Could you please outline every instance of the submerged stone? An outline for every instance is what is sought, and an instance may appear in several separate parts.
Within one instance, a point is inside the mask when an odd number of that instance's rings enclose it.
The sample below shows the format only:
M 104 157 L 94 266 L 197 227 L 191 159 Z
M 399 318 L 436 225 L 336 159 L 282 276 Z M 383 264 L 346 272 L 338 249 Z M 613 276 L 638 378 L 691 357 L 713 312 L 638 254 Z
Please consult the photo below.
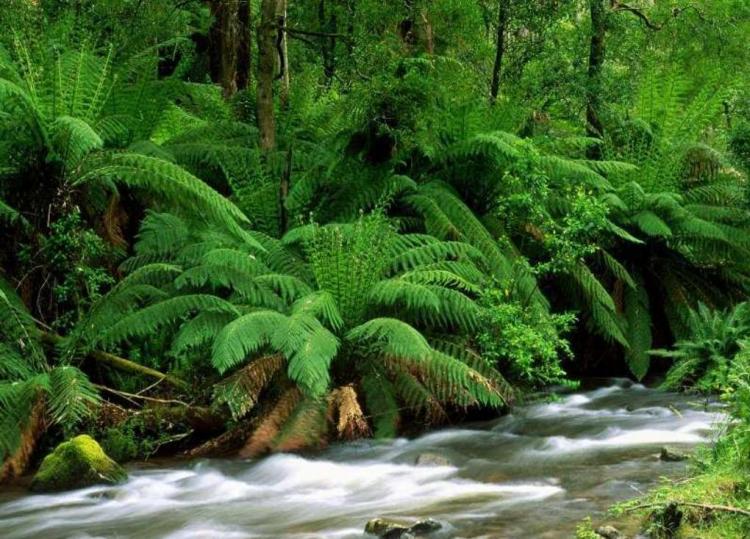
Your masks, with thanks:
M 365 533 L 377 536 L 384 539 L 412 539 L 418 537 L 423 537 L 442 528 L 440 523 L 432 519 L 428 519 L 420 521 L 411 526 L 407 526 L 391 520 L 378 518 L 368 521 L 365 527 Z
M 422 453 L 417 456 L 415 463 L 418 466 L 450 466 L 451 464 L 450 460 L 442 455 L 435 453 Z
M 418 522 L 409 528 L 409 532 L 416 535 L 425 535 L 439 530 L 443 527 L 440 523 L 432 519 L 426 519 Z
M 400 532 L 402 534 L 406 533 L 410 529 L 406 526 L 390 520 L 378 518 L 376 518 L 367 522 L 365 529 L 365 533 L 371 534 L 380 537 L 392 536 L 388 535 L 388 534 Z M 400 537 L 400 535 L 393 535 L 393 537 Z
M 678 450 L 666 446 L 661 448 L 659 459 L 666 462 L 677 462 L 686 460 L 689 458 L 688 454 Z
M 616 528 L 612 526 L 607 525 L 605 526 L 601 526 L 595 530 L 595 533 L 604 539 L 625 539 L 625 536 Z
M 50 492 L 68 490 L 99 484 L 115 484 L 127 480 L 127 474 L 124 469 L 108 456 L 94 439 L 87 435 L 80 435 L 57 446 L 54 451 L 45 457 L 31 484 L 31 490 L 35 492 Z

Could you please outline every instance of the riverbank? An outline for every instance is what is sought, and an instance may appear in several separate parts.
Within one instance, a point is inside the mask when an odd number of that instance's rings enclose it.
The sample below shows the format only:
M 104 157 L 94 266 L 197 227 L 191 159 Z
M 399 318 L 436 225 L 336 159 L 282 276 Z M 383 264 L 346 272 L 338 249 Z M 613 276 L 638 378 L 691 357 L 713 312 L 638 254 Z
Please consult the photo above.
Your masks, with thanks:
M 696 406 L 690 398 L 619 380 L 597 389 L 577 392 L 556 399 L 518 407 L 501 419 L 436 431 L 413 439 L 400 438 L 382 442 L 368 440 L 336 445 L 320 453 L 295 455 L 281 454 L 258 460 L 205 460 L 177 463 L 163 463 L 164 467 L 130 465 L 130 480 L 121 486 L 97 487 L 47 496 L 15 496 L 0 503 L 0 518 L 4 523 L 4 536 L 10 539 L 67 537 L 84 529 L 89 535 L 108 537 L 116 529 L 119 537 L 187 539 L 206 536 L 302 539 L 323 537 L 362 538 L 365 522 L 378 516 L 408 523 L 432 517 L 444 527 L 435 537 L 571 539 L 579 522 L 587 515 L 604 516 L 607 508 L 658 485 L 660 477 L 684 477 L 687 463 L 660 461 L 659 450 L 665 444 L 685 450 L 711 440 L 712 429 L 723 418 L 718 410 Z
M 744 539 L 750 536 L 750 485 L 744 463 L 738 462 L 719 444 L 698 449 L 691 459 L 686 476 L 662 480 L 660 484 L 642 496 L 613 506 L 606 517 L 597 521 L 590 519 L 580 525 L 577 535 L 577 539 L 599 539 L 604 536 L 595 532 L 608 525 L 622 535 L 612 535 L 606 539 L 624 539 L 628 537 L 647 537 L 655 539 L 674 539 L 689 538 L 712 539 Z

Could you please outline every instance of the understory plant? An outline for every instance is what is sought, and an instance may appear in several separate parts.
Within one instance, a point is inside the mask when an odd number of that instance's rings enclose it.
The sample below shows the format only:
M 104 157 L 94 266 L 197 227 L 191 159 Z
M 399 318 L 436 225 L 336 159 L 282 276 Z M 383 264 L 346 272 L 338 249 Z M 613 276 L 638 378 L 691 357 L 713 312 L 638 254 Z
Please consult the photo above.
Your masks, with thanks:
M 688 322 L 689 336 L 676 342 L 673 349 L 653 351 L 652 354 L 672 359 L 674 362 L 666 376 L 664 386 L 670 389 L 690 389 L 705 393 L 718 393 L 731 386 L 730 375 L 735 367 L 740 367 L 743 362 L 738 360 L 743 344 L 750 336 L 750 304 L 743 302 L 728 310 L 713 310 L 703 304 L 699 304 L 698 308 L 690 312 Z
M 78 337 L 78 346 L 108 348 L 147 341 L 158 331 L 162 343 L 168 334 L 167 349 L 176 362 L 185 357 L 195 364 L 205 357 L 224 379 L 217 383 L 215 397 L 227 404 L 237 420 L 252 411 L 263 395 L 275 395 L 260 425 L 246 445 L 245 454 L 294 449 L 322 442 L 330 428 L 331 435 L 350 439 L 373 432 L 377 436 L 394 436 L 404 413 L 433 423 L 447 418 L 449 411 L 476 406 L 499 407 L 511 400 L 511 390 L 501 375 L 470 346 L 470 335 L 480 327 L 481 308 L 475 300 L 480 291 L 482 255 L 466 243 L 438 240 L 425 234 L 399 234 L 382 214 L 377 212 L 350 223 L 302 226 L 291 230 L 281 241 L 252 232 L 245 243 L 215 230 L 191 230 L 190 224 L 170 214 L 152 214 L 145 220 L 134 257 L 124 265 L 131 272 L 93 311 Z

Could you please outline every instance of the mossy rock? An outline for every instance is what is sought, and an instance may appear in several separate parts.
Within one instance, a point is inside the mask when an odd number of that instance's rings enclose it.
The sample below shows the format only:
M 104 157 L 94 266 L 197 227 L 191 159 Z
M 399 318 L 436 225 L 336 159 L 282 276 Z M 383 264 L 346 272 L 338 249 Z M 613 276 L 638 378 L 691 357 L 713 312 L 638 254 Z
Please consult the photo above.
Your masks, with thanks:
M 80 435 L 59 445 L 54 451 L 45 457 L 31 484 L 31 490 L 35 492 L 50 492 L 68 490 L 99 484 L 116 484 L 124 481 L 128 478 L 125 470 L 108 456 L 94 439 L 87 435 Z

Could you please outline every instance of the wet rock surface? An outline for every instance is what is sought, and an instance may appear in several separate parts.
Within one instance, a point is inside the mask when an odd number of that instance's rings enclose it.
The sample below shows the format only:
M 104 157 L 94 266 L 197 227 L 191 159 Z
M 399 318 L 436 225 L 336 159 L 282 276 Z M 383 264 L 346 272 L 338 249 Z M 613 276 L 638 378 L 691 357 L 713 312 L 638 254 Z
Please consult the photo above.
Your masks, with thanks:
M 95 440 L 87 435 L 81 435 L 60 444 L 53 452 L 46 456 L 31 483 L 30 488 L 33 492 L 55 492 L 76 489 L 100 484 L 113 485 L 123 482 L 127 479 L 127 474 L 123 468 L 110 458 L 106 454 Z

